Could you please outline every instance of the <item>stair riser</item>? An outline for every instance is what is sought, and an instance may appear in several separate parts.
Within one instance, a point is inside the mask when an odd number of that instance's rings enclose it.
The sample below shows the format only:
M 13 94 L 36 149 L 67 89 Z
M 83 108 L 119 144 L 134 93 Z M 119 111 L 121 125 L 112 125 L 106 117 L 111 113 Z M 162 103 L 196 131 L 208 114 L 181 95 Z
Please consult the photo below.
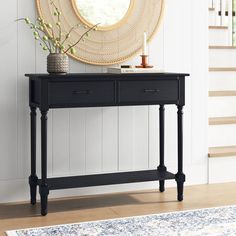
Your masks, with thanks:
M 209 183 L 216 183 L 231 182 L 236 181 L 236 173 L 235 169 L 236 163 L 236 157 L 224 157 L 220 158 L 209 158 Z
M 208 102 L 208 109 L 209 117 L 214 117 L 231 116 L 236 116 L 236 97 L 209 97 Z M 236 137 L 235 139 L 235 144 L 236 142 Z
M 236 67 L 236 49 L 210 49 L 209 52 L 209 67 Z
M 223 17 L 221 20 L 221 17 L 217 14 L 216 10 L 212 11 L 213 10 L 209 10 L 208 20 L 209 24 L 207 25 L 212 26 L 228 26 L 228 17 Z
M 222 29 L 209 29 L 209 45 L 216 46 L 214 45 L 219 46 L 224 46 L 228 45 L 228 30 Z
M 209 25 L 215 26 L 216 24 L 215 11 L 209 11 Z
M 210 147 L 223 146 L 231 146 L 235 145 L 236 141 L 236 124 L 231 124 L 233 125 L 215 125 L 209 126 L 208 144 Z
M 219 90 L 236 90 L 236 71 L 234 72 L 210 72 L 209 75 L 209 89 L 210 91 Z

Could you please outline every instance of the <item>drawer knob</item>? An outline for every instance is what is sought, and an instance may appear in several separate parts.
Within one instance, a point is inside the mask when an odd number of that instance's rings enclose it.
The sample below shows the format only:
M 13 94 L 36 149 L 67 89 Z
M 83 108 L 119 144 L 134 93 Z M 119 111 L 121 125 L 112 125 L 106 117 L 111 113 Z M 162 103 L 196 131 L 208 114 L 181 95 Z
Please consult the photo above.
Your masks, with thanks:
M 158 89 L 144 89 L 144 93 L 157 93 L 161 91 Z
M 77 91 L 73 91 L 72 93 L 73 95 L 84 94 L 90 94 L 93 92 L 90 90 L 81 90 Z

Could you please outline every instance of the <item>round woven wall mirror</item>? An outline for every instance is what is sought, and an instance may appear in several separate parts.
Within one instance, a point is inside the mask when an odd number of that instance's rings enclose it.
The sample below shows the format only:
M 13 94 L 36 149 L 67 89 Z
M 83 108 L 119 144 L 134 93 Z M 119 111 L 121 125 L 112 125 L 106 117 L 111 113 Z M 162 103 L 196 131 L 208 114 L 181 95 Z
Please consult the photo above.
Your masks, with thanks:
M 120 26 L 126 19 L 129 15 L 132 9 L 133 4 L 133 0 L 72 0 L 75 11 L 77 14 L 80 20 L 81 21 L 86 25 L 90 27 L 94 25 L 99 23 L 98 28 L 98 30 L 111 30 Z
M 80 61 L 91 64 L 100 65 L 108 65 L 120 63 L 138 54 L 142 48 L 143 36 L 143 32 L 147 33 L 148 40 L 150 40 L 159 27 L 163 13 L 164 7 L 164 0 L 54 0 L 54 2 L 62 13 L 61 18 L 61 25 L 63 32 L 67 32 L 74 26 L 80 24 L 72 33 L 67 43 L 71 44 L 76 41 L 86 30 L 85 28 L 99 23 L 98 30 L 90 32 L 89 37 L 84 41 L 79 43 L 76 47 L 76 54 L 70 56 Z M 36 0 L 39 16 L 47 22 L 52 23 L 53 27 L 57 28 L 56 24 L 57 18 L 53 15 L 54 11 L 50 1 L 40 0 Z

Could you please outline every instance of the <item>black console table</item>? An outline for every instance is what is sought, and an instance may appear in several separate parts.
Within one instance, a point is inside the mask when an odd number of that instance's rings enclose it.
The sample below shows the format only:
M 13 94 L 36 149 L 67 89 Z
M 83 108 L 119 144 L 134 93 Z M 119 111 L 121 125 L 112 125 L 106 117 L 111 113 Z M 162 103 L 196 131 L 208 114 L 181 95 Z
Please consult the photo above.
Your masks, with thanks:
M 185 180 L 185 176 L 183 172 L 183 126 L 182 121 L 183 111 L 183 107 L 185 103 L 185 78 L 189 74 L 169 73 L 129 74 L 107 74 L 103 73 L 97 74 L 87 74 L 52 75 L 46 74 L 26 74 L 29 79 L 29 104 L 31 111 L 31 174 L 29 178 L 31 200 L 31 204 L 36 204 L 36 191 L 38 185 L 41 199 L 41 214 L 46 216 L 49 190 L 72 188 L 127 183 L 159 180 L 159 188 L 160 192 L 164 192 L 164 181 L 170 179 L 175 179 L 177 183 L 177 200 L 183 201 L 183 187 Z M 127 172 L 101 174 L 54 178 L 47 178 L 47 114 L 50 109 L 59 108 L 111 106 L 129 106 L 132 105 L 159 105 L 159 111 L 160 119 L 159 123 L 160 147 L 160 161 L 158 169 Z M 164 104 L 175 104 L 177 107 L 178 137 L 178 172 L 175 174 L 168 172 L 164 162 Z M 41 112 L 41 179 L 38 179 L 36 172 L 36 110 L 38 107 Z

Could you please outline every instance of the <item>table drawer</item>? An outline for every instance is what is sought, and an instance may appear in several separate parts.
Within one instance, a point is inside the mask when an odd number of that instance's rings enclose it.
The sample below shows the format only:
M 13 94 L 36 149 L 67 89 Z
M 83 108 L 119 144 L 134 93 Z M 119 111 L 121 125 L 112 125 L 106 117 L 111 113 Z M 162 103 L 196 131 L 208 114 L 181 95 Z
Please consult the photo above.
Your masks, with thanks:
M 86 106 L 107 105 L 111 104 L 111 105 L 115 103 L 115 86 L 113 81 L 100 81 L 98 82 L 91 81 L 87 82 L 56 82 L 50 83 L 49 90 L 49 102 L 50 106 L 59 106 L 63 105 L 80 106 Z
M 121 81 L 119 84 L 119 102 L 122 103 L 138 103 L 142 102 L 143 103 L 147 102 L 153 103 L 163 101 L 168 102 L 177 101 L 179 98 L 179 85 L 178 80 L 161 80 L 157 81 Z

